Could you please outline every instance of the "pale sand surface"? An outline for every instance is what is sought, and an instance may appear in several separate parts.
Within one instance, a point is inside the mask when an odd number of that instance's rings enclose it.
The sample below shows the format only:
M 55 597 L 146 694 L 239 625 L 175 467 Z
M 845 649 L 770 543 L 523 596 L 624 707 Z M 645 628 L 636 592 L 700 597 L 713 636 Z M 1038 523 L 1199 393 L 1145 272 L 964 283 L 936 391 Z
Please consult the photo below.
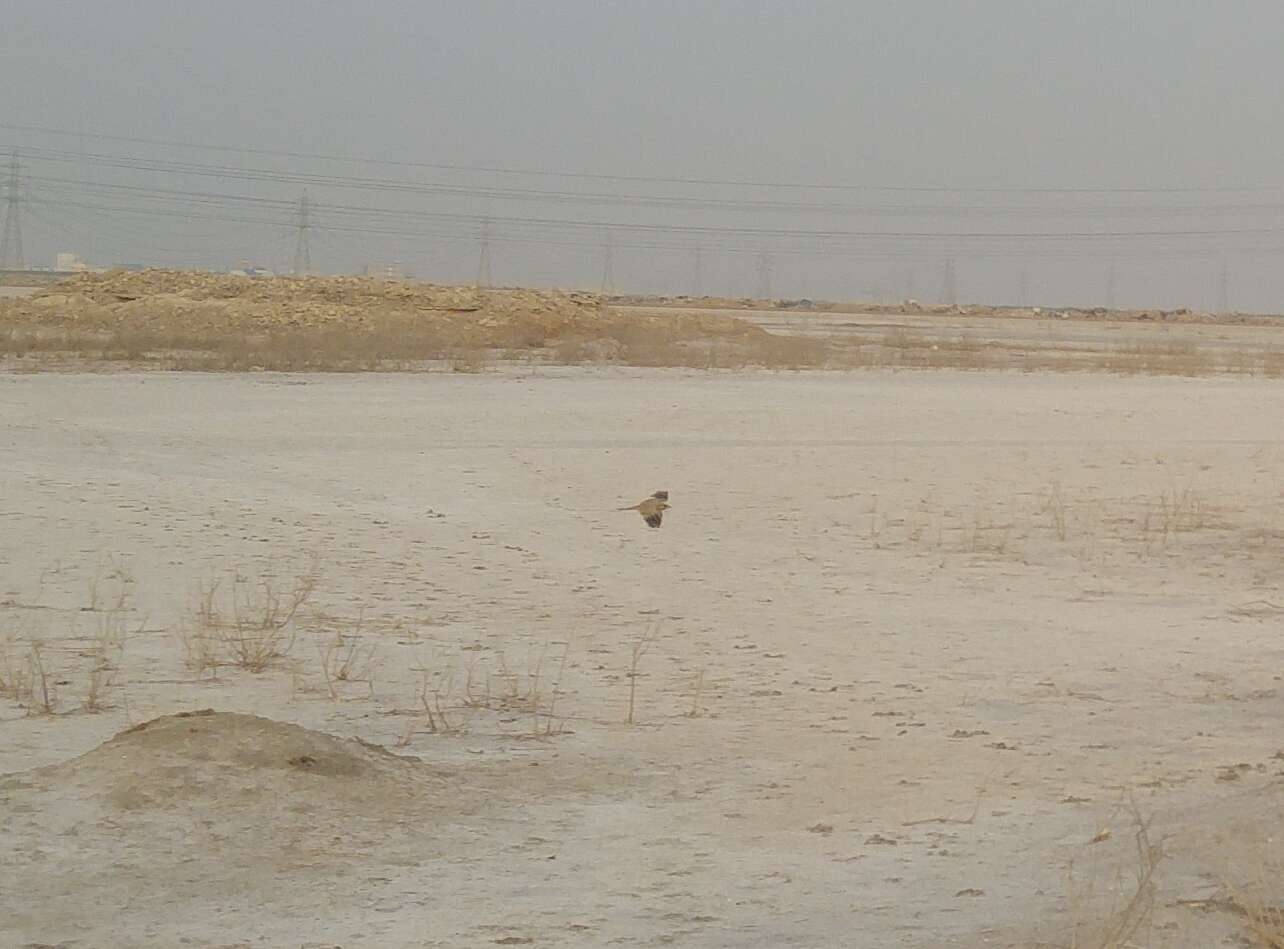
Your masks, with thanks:
M 705 373 L 670 370 L 510 369 L 474 375 L 0 375 L 0 635 L 41 641 L 61 714 L 36 716 L 0 698 L 0 938 L 0 945 L 141 946 L 1006 946 L 1071 943 L 1072 918 L 1106 914 L 1108 893 L 1133 860 L 1126 792 L 1167 840 L 1148 945 L 1219 946 L 1238 921 L 1172 904 L 1213 894 L 1221 876 L 1252 871 L 1253 848 L 1280 826 L 1281 616 L 1270 605 L 1284 606 L 1284 380 L 977 373 Z M 185 669 L 178 638 L 200 581 L 294 577 L 315 553 L 322 573 L 289 655 L 259 674 L 225 667 L 212 682 Z M 282 760 L 348 754 L 310 736 L 238 719 L 205 719 L 178 764 L 128 742 L 74 761 L 128 726 L 165 714 L 204 708 L 247 713 L 382 745 L 422 761 L 389 763 L 363 746 L 335 773 L 299 773 Z M 527 690 L 537 667 L 562 735 L 518 701 L 450 712 L 460 734 L 407 733 L 425 674 L 450 706 L 466 679 Z M 122 589 L 130 635 L 98 713 L 81 712 L 96 631 Z M 375 650 L 369 682 L 339 682 L 334 702 L 321 675 L 323 646 L 360 618 L 359 643 Z M 673 506 L 658 531 L 618 508 L 668 488 Z M 631 648 L 650 631 L 655 638 L 638 659 L 636 725 L 625 725 Z M 1066 880 L 1069 863 L 1098 880 L 1091 897 Z

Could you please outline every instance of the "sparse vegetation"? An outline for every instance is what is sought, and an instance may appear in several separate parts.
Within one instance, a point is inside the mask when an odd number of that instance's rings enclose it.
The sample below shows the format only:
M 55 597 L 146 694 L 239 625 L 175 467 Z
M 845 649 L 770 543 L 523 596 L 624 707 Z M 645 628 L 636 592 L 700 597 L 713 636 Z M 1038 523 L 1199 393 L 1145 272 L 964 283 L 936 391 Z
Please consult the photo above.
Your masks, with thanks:
M 82 711 L 94 713 L 102 711 L 109 707 L 105 695 L 108 690 L 119 685 L 118 676 L 128 640 L 141 633 L 146 624 L 146 617 L 141 618 L 135 628 L 130 627 L 122 610 L 114 610 L 97 614 L 95 618 L 95 634 L 88 655 L 92 664 L 87 674 L 84 697 L 81 704 Z
M 1063 541 L 1067 540 L 1068 534 L 1066 515 L 1066 507 L 1059 481 L 1053 481 L 1048 498 L 1042 511 L 1049 516 L 1053 531 L 1058 540 Z
M 58 705 L 58 697 L 54 683 L 46 667 L 43 655 L 43 644 L 38 640 L 32 640 L 29 645 L 27 655 L 29 691 L 27 704 L 28 714 L 53 715 Z
M 639 668 L 641 660 L 646 654 L 655 640 L 657 633 L 656 627 L 651 626 L 631 644 L 628 670 L 626 674 L 628 681 L 628 694 L 627 709 L 624 722 L 627 726 L 635 724 L 637 684 L 640 675 Z
M 1140 532 L 1139 555 L 1146 556 L 1167 547 L 1181 535 L 1202 530 L 1209 525 L 1209 508 L 1201 493 L 1191 486 L 1182 488 L 1170 487 L 1145 500 L 1139 524 Z
M 1149 932 L 1154 909 L 1156 888 L 1155 872 L 1163 857 L 1162 847 L 1150 839 L 1148 819 L 1143 818 L 1135 802 L 1129 799 L 1126 808 L 1132 822 L 1132 838 L 1135 851 L 1135 861 L 1130 869 L 1106 874 L 1106 882 L 1091 869 L 1087 875 L 1076 877 L 1076 864 L 1072 862 L 1069 873 L 1069 901 L 1074 924 L 1069 949 L 1123 949 L 1136 944 L 1134 940 Z M 1110 834 L 1102 830 L 1088 846 L 1109 839 Z
M 216 632 L 221 621 L 215 601 L 218 590 L 218 581 L 198 584 L 193 599 L 193 604 L 186 618 L 177 631 L 177 637 L 183 652 L 184 664 L 200 678 L 207 673 L 215 675 L 222 660 L 222 654 Z
M 32 670 L 25 650 L 20 649 L 16 637 L 11 634 L 0 639 L 0 696 L 19 704 L 25 705 L 30 700 L 32 683 Z
M 287 591 L 280 591 L 271 580 L 264 579 L 255 584 L 234 581 L 230 597 L 232 609 L 231 622 L 218 627 L 222 641 L 234 665 L 252 672 L 261 672 L 271 663 L 289 652 L 295 640 L 293 621 L 298 610 L 314 592 L 318 579 L 315 574 L 306 574 L 297 578 Z
M 294 621 L 299 610 L 313 594 L 319 581 L 318 567 L 314 563 L 309 569 L 298 575 L 288 587 L 282 588 L 270 577 L 251 582 L 235 574 L 225 596 L 220 596 L 221 584 L 218 580 L 198 583 L 186 621 L 180 628 L 178 634 L 187 667 L 198 675 L 215 674 L 221 666 L 230 665 L 255 673 L 262 672 L 292 650 L 297 634 Z
M 374 694 L 374 666 L 379 644 L 365 642 L 362 635 L 363 613 L 348 632 L 335 631 L 333 635 L 325 635 L 316 644 L 323 678 L 328 696 L 333 702 L 341 699 L 341 686 L 346 683 L 363 683 L 367 685 L 370 695 Z
M 455 669 L 452 664 L 442 674 L 422 665 L 415 668 L 420 673 L 420 684 L 417 697 L 418 709 L 411 710 L 409 724 L 397 742 L 398 746 L 404 747 L 410 744 L 416 732 L 421 730 L 434 735 L 453 735 L 461 733 L 466 729 L 468 721 L 467 707 L 453 703 L 455 688 Z
M 1278 868 L 1272 867 L 1267 871 L 1265 867 L 1258 881 L 1248 887 L 1228 886 L 1229 898 L 1227 902 L 1232 911 L 1244 918 L 1251 945 L 1265 949 L 1284 949 L 1284 902 L 1280 896 Z M 1271 879 L 1266 879 L 1269 871 Z
M 703 713 L 703 708 L 701 702 L 703 696 L 705 672 L 704 669 L 700 669 L 697 674 L 692 689 L 692 699 L 691 706 L 685 714 L 686 718 L 695 718 L 700 717 Z
M 99 558 L 95 571 L 88 580 L 88 601 L 87 610 L 93 612 L 105 611 L 113 613 L 119 613 L 126 609 L 135 581 L 133 574 L 124 558 L 116 555 L 110 555 Z

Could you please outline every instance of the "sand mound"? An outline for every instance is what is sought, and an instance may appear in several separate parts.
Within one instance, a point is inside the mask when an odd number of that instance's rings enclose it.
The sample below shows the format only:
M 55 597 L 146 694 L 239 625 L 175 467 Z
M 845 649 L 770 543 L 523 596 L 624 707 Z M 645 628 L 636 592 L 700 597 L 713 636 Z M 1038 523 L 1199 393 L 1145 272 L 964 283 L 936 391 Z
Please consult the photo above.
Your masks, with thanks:
M 342 316 L 346 310 L 391 307 L 421 311 L 502 313 L 516 311 L 571 314 L 583 311 L 596 312 L 601 306 L 597 294 L 573 291 L 540 291 L 520 289 L 487 289 L 419 283 L 383 281 L 364 277 L 284 277 L 258 278 L 191 271 L 153 269 L 141 271 L 116 270 L 98 274 L 79 274 L 33 296 L 33 301 L 48 296 L 80 296 L 105 307 L 148 300 L 169 305 L 185 302 L 224 301 L 238 304 L 271 304 L 262 312 L 326 319 Z
M 87 326 L 163 327 L 178 323 L 189 332 L 229 329 L 268 331 L 290 327 L 371 326 L 385 320 L 413 318 L 426 325 L 450 325 L 466 314 L 471 326 L 522 321 L 551 331 L 598 317 L 601 309 L 598 297 L 589 293 L 511 289 L 486 290 L 429 284 L 389 282 L 357 277 L 288 277 L 258 278 L 175 270 L 116 271 L 97 274 L 78 274 L 34 295 L 18 309 Z
M 455 358 L 462 352 L 522 355 L 541 349 L 543 357 L 578 361 L 586 356 L 639 364 L 686 364 L 690 350 L 717 340 L 750 351 L 770 346 L 775 338 L 748 322 L 715 313 L 627 313 L 605 307 L 597 293 L 506 288 L 484 289 L 348 277 L 257 278 L 186 271 L 148 270 L 75 275 L 26 299 L 0 303 L 0 341 L 17 353 L 36 351 L 98 352 L 101 358 L 159 361 L 180 368 L 370 369 Z
M 254 716 L 205 710 L 162 717 L 122 732 L 98 748 L 68 762 L 16 778 L 24 785 L 79 793 L 106 809 L 130 809 L 233 805 L 240 806 L 277 799 L 304 801 L 320 796 L 327 805 L 343 799 L 376 797 L 388 803 L 422 795 L 441 785 L 443 778 L 418 759 L 398 756 L 376 746 Z M 0 793 L 6 789 L 7 779 L 0 779 Z
M 311 920 L 324 918 L 337 895 L 357 888 L 372 871 L 386 880 L 447 847 L 458 846 L 470 813 L 508 807 L 502 794 L 474 794 L 447 770 L 364 743 L 250 715 L 202 711 L 163 717 L 122 732 L 92 751 L 59 765 L 0 777 L 0 839 L 9 858 L 0 862 L 0 892 L 24 895 L 0 912 L 0 945 L 38 943 L 107 946 L 240 945 L 212 935 L 236 925 L 245 906 L 263 908 L 263 944 L 300 946 Z

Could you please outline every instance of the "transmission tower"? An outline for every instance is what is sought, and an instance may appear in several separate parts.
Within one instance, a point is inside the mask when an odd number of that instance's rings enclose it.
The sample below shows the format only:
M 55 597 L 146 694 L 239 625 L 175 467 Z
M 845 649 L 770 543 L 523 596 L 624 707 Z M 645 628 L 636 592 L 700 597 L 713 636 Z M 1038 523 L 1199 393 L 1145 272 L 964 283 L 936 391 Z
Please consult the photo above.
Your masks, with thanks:
M 613 260 L 614 255 L 613 238 L 612 232 L 608 229 L 605 234 L 603 260 L 603 266 L 601 288 L 604 293 L 614 291 Z
M 693 269 L 693 281 L 692 294 L 695 298 L 703 296 L 702 276 L 702 248 L 697 245 L 694 250 Z
M 947 258 L 944 263 L 943 282 L 943 302 L 952 306 L 957 304 L 957 281 L 954 262 L 953 258 Z
M 24 270 L 25 266 L 20 214 L 21 207 L 19 183 L 19 161 L 16 149 L 12 154 L 6 190 L 6 204 L 4 228 L 0 241 L 0 269 Z
M 771 278 L 772 270 L 772 259 L 770 254 L 766 252 L 760 252 L 758 262 L 758 279 L 755 297 L 760 300 L 770 300 L 772 296 Z
M 491 284 L 490 241 L 490 222 L 487 218 L 482 220 L 480 243 L 478 273 L 476 284 L 477 288 L 488 288 Z
M 1224 314 L 1230 312 L 1229 299 L 1229 285 L 1228 266 L 1226 260 L 1222 259 L 1219 287 L 1219 312 Z
M 311 271 L 310 248 L 310 232 L 311 228 L 309 198 L 305 188 L 301 196 L 296 220 L 297 236 L 293 272 L 297 276 L 307 275 Z
M 905 301 L 907 302 L 914 299 L 915 295 L 915 269 L 912 267 L 906 271 L 905 280 Z

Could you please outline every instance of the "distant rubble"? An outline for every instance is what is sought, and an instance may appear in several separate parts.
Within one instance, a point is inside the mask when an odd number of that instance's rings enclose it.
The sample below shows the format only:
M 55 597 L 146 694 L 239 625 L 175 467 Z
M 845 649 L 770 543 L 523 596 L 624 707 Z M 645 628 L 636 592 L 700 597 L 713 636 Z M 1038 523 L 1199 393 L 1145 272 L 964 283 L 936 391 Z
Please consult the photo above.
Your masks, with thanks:
M 175 368 L 316 370 L 408 368 L 443 360 L 468 371 L 489 359 L 530 359 L 561 362 L 617 362 L 636 365 L 707 365 L 710 346 L 736 366 L 780 359 L 778 350 L 789 346 L 747 321 L 720 313 L 636 313 L 605 306 L 601 295 L 586 291 L 454 286 L 350 276 L 267 277 L 162 269 L 77 274 L 20 299 L 0 300 L 0 349 L 6 355 L 35 360 L 71 354 L 78 358 Z
M 1056 319 L 1113 322 L 1212 323 L 1252 325 L 1279 325 L 1282 316 L 1267 314 L 1217 313 L 1180 308 L 1174 310 L 1010 306 L 974 304 L 928 304 L 913 300 L 890 303 L 817 301 L 805 298 L 763 300 L 746 297 L 683 296 L 657 296 L 616 294 L 603 297 L 603 303 L 610 306 L 699 309 L 808 311 L 827 313 L 926 315 L 952 315 L 1020 319 Z

